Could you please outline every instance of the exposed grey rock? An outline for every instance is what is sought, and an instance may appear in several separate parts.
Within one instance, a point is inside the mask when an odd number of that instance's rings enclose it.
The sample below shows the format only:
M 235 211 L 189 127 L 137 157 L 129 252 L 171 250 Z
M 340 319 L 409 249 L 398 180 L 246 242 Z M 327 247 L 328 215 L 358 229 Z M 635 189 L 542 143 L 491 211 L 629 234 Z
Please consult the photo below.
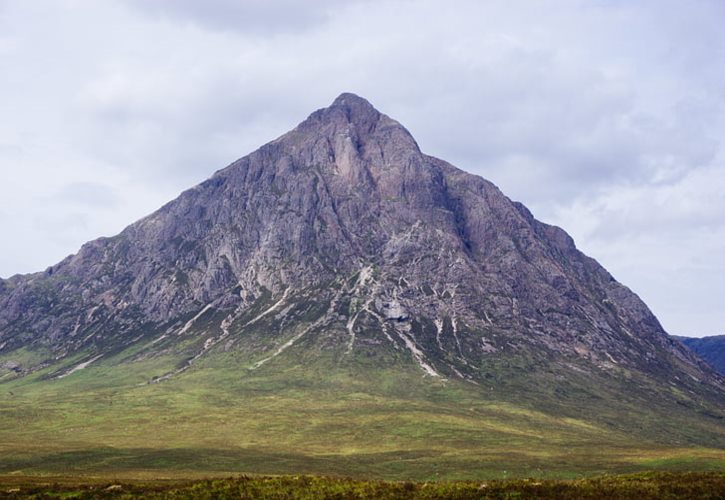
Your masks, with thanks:
M 16 361 L 10 360 L 0 363 L 0 369 L 3 369 L 18 372 L 18 373 L 22 371 L 22 365 Z

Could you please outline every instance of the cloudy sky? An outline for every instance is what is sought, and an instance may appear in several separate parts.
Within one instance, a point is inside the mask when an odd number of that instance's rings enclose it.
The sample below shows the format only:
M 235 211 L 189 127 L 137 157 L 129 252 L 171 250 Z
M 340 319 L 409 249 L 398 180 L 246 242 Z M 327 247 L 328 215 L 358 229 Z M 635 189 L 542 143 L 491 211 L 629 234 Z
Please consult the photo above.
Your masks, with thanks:
M 670 333 L 697 336 L 725 333 L 725 38 L 722 34 L 725 5 L 721 0 L 361 1 L 165 0 L 0 0 L 0 268 L 0 277 L 41 270 L 76 251 L 87 239 L 113 234 L 227 164 L 295 126 L 313 110 L 327 105 L 343 90 L 358 93 L 409 128 L 425 151 L 492 180 L 512 198 L 526 203 L 539 219 L 564 227 L 586 253 L 594 257 L 647 302 Z

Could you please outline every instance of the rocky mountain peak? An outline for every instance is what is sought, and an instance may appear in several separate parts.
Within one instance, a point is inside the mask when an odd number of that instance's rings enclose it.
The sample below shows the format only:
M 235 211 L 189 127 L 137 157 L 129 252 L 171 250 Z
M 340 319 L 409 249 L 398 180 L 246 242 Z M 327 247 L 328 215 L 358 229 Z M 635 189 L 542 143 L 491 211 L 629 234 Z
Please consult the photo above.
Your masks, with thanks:
M 155 332 L 159 336 L 148 349 L 176 349 L 175 340 L 184 339 L 183 346 L 201 345 L 189 358 L 197 359 L 223 340 L 240 345 L 259 364 L 280 354 L 303 337 L 334 352 L 349 353 L 359 349 L 373 357 L 392 349 L 419 367 L 425 376 L 483 381 L 488 366 L 514 358 L 538 365 L 616 374 L 622 369 L 661 374 L 674 384 L 689 377 L 723 383 L 677 342 L 671 341 L 645 303 L 579 250 L 562 230 L 539 222 L 523 205 L 512 202 L 489 182 L 422 153 L 413 137 L 401 124 L 376 110 L 366 99 L 345 92 L 328 107 L 316 111 L 293 130 L 229 166 L 115 237 L 96 240 L 46 273 L 20 278 L 8 286 L 0 284 L 0 351 L 30 344 L 42 345 L 59 357 L 88 351 L 101 356 L 109 346 L 132 344 Z M 264 317 L 265 336 L 248 339 Z
M 344 173 L 348 172 L 353 157 L 367 162 L 372 168 L 404 166 L 409 163 L 411 158 L 421 154 L 419 147 L 413 137 L 401 124 L 378 111 L 366 100 L 354 94 L 343 93 L 328 107 L 318 110 L 312 114 L 294 130 L 280 139 L 293 147 L 297 151 L 306 151 L 314 156 L 313 161 L 326 163 L 324 153 L 332 153 L 332 159 Z M 331 151 L 324 151 L 326 145 Z
M 353 93 L 348 92 L 344 92 L 337 97 L 333 102 L 330 107 L 341 107 L 347 110 L 350 115 L 370 114 L 380 114 L 369 101 Z

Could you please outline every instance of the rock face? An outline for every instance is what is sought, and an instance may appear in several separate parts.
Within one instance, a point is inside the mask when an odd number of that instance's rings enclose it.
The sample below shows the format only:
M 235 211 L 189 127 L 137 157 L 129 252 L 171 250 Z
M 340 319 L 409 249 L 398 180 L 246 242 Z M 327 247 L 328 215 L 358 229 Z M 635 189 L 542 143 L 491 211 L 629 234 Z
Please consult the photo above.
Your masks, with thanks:
M 295 129 L 227 167 L 116 236 L 86 243 L 79 252 L 41 273 L 0 281 L 0 353 L 24 346 L 44 346 L 58 359 L 83 350 L 91 358 L 151 338 L 151 351 L 187 337 L 200 340 L 184 369 L 212 349 L 242 347 L 256 353 L 259 367 L 304 337 L 316 339 L 327 349 L 344 353 L 390 347 L 418 365 L 423 376 L 481 381 L 495 361 L 515 357 L 536 366 L 541 360 L 602 371 L 632 370 L 677 380 L 696 379 L 722 391 L 722 379 L 678 342 L 670 339 L 644 303 L 592 259 L 579 252 L 564 230 L 541 223 L 521 204 L 510 201 L 494 184 L 422 153 L 409 131 L 356 95 L 343 93 L 329 107 L 313 113 Z M 270 344 L 258 336 L 252 344 L 244 334 L 261 321 L 269 321 Z

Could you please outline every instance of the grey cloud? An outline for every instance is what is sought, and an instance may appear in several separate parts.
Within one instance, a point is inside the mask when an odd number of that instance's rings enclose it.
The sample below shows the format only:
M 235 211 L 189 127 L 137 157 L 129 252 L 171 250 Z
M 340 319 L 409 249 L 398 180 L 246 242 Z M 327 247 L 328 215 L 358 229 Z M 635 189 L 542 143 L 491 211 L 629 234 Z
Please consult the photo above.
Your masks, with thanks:
M 302 32 L 314 28 L 328 19 L 328 10 L 338 2 L 322 1 L 279 0 L 275 1 L 261 0 L 207 0 L 202 2 L 195 0 L 158 0 L 154 1 L 128 0 L 127 3 L 145 14 L 172 22 L 179 21 L 187 22 L 211 30 L 225 30 L 265 36 L 273 33 Z

